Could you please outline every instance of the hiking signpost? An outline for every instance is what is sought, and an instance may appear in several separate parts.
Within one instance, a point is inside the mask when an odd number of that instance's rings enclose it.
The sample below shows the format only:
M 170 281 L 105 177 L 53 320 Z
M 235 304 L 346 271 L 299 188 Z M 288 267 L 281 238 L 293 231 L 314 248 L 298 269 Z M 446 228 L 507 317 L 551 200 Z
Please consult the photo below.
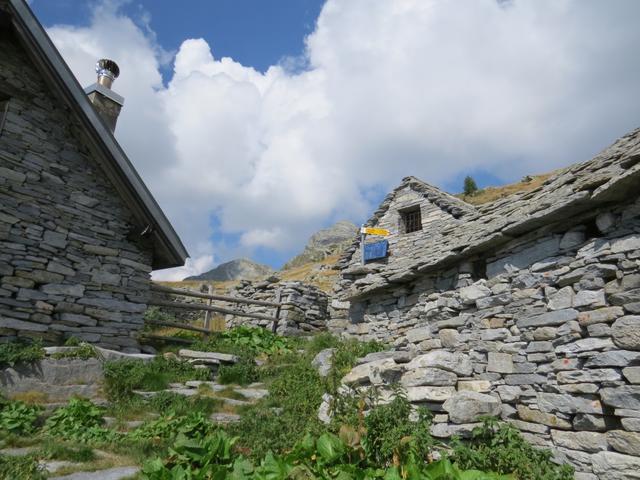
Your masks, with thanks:
M 386 257 L 388 249 L 388 241 L 384 240 L 368 244 L 365 243 L 367 235 L 373 235 L 386 237 L 391 233 L 389 230 L 381 228 L 365 227 L 363 226 L 360 231 L 361 235 L 361 255 L 362 265 L 364 265 L 367 260 L 372 260 Z

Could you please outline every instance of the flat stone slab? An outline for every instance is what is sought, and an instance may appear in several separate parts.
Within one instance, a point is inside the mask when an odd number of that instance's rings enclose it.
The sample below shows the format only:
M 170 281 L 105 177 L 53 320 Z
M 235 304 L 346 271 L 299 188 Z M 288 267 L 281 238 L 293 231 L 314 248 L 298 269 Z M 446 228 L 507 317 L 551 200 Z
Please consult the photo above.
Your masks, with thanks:
M 208 352 L 198 351 L 186 349 L 182 349 L 177 353 L 180 357 L 197 359 L 202 360 L 217 360 L 224 363 L 235 363 L 238 361 L 238 357 L 234 355 L 215 352 Z
M 188 396 L 193 396 L 198 394 L 198 392 L 196 389 L 186 388 L 171 388 L 163 391 L 174 393 L 185 396 L 190 397 Z
M 76 462 L 56 460 L 48 460 L 39 463 L 42 467 L 50 473 L 54 473 L 62 469 L 62 468 L 78 466 L 80 464 Z
M 219 413 L 214 413 L 209 416 L 210 420 L 215 423 L 223 424 L 234 423 L 240 421 L 241 417 L 237 414 L 218 412 Z
M 133 467 L 120 467 L 97 471 L 89 472 L 79 472 L 64 476 L 52 477 L 48 480 L 123 480 L 136 474 L 140 471 L 140 467 L 135 466 Z
M 37 449 L 37 447 L 30 446 L 32 447 L 9 448 L 4 449 L 0 450 L 0 455 L 11 456 L 17 457 L 18 456 L 23 456 L 27 455 Z
M 214 391 L 220 391 L 224 390 L 229 387 L 217 383 L 212 381 L 199 381 L 193 380 L 195 381 L 189 381 L 185 382 L 185 385 L 190 388 L 198 388 L 204 385 L 208 387 Z
M 243 406 L 248 405 L 251 403 L 250 402 L 228 398 L 221 398 L 225 404 L 227 404 L 233 406 Z
M 265 389 L 240 388 L 234 390 L 246 398 L 254 400 L 258 400 L 268 396 L 269 392 Z

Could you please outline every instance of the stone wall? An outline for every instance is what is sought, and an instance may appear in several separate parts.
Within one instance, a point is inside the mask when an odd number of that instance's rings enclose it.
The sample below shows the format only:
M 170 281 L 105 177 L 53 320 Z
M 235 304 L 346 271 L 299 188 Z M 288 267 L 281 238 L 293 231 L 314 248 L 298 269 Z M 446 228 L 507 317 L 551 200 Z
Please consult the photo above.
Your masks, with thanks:
M 63 341 L 64 337 L 72 336 L 113 349 L 135 350 L 139 347 L 134 335 L 141 326 L 148 291 L 151 260 L 151 247 L 129 237 L 133 227 L 131 215 L 96 162 L 91 157 L 69 112 L 47 87 L 25 53 L 11 33 L 3 31 L 0 36 L 0 93 L 10 98 L 5 124 L 0 136 L 0 339 L 4 341 L 19 336 L 41 336 L 51 343 Z
M 281 282 L 275 278 L 258 282 L 244 281 L 224 292 L 224 295 L 260 301 L 276 302 L 279 291 L 281 305 L 280 320 L 277 332 L 282 335 L 304 335 L 320 331 L 327 330 L 328 308 L 329 299 L 326 293 L 314 286 L 297 281 L 287 282 Z M 212 304 L 219 307 L 264 315 L 273 317 L 276 311 L 276 307 L 224 302 L 216 300 Z M 273 324 L 270 320 L 255 319 L 233 315 L 224 315 L 224 323 L 226 328 L 232 328 L 241 325 L 245 325 L 264 328 L 271 328 Z M 193 322 L 204 318 L 204 311 L 162 307 L 161 310 L 181 322 Z M 157 297 L 166 300 L 186 303 L 207 304 L 208 300 L 173 294 L 164 294 Z M 213 317 L 221 315 L 212 311 Z M 206 293 L 206 288 L 202 288 L 202 292 Z
M 468 259 L 454 267 L 401 284 L 390 284 L 386 290 L 350 302 L 332 301 L 330 328 L 347 336 L 379 340 L 395 346 L 395 352 L 358 366 L 344 379 L 347 384 L 386 386 L 398 380 L 405 386 L 409 398 L 415 405 L 426 405 L 437 413 L 432 434 L 443 438 L 470 432 L 480 414 L 496 414 L 515 425 L 534 444 L 552 448 L 558 460 L 573 463 L 582 479 L 634 478 L 640 468 L 640 198 L 630 204 L 565 221 L 565 231 L 547 226 L 515 239 L 498 250 Z
M 266 281 L 254 283 L 245 281 L 229 293 L 233 296 L 239 296 L 250 299 L 276 302 L 276 292 L 280 291 L 280 301 L 282 305 L 277 333 L 284 335 L 303 335 L 326 330 L 328 302 L 328 295 L 316 287 L 300 282 L 275 282 Z M 271 327 L 272 323 L 268 321 L 228 315 L 225 318 L 227 326 L 248 325 L 267 327 Z M 275 312 L 274 307 L 265 307 L 253 305 L 239 305 L 239 310 L 272 316 Z

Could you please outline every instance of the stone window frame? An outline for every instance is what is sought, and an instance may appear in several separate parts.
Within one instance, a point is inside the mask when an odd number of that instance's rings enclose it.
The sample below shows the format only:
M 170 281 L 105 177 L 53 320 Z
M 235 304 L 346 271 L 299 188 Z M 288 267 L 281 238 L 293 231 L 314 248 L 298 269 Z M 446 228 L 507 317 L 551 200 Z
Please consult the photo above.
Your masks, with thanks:
M 422 222 L 421 204 L 417 204 L 398 210 L 400 221 L 400 226 L 399 231 L 403 234 L 408 234 L 420 231 L 423 229 Z
M 2 135 L 4 126 L 6 119 L 7 114 L 10 100 L 10 96 L 0 93 L 0 135 Z

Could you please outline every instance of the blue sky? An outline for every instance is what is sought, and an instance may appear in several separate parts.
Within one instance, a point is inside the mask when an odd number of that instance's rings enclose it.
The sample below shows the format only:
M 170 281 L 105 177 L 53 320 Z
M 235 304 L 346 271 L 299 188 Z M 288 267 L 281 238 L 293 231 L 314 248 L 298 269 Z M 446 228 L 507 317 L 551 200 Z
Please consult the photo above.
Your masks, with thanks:
M 184 39 L 201 37 L 214 46 L 216 55 L 231 57 L 241 63 L 263 71 L 283 58 L 290 56 L 297 57 L 303 53 L 305 36 L 312 32 L 324 0 L 187 0 L 183 2 L 168 0 L 124 1 L 121 11 L 142 24 L 147 22 L 155 33 L 158 41 L 167 51 L 176 51 Z M 34 0 L 32 7 L 40 20 L 47 26 L 58 24 L 87 25 L 93 6 L 99 2 L 78 0 Z
M 461 190 L 464 177 L 470 173 L 481 187 L 517 181 L 525 175 L 541 173 L 590 158 L 639 123 L 640 113 L 640 58 L 637 54 L 640 32 L 634 20 L 640 16 L 640 2 L 633 0 L 511 0 L 270 0 L 153 1 L 148 0 L 33 0 L 31 5 L 82 85 L 94 82 L 93 66 L 97 58 L 108 57 L 118 61 L 122 72 L 113 88 L 126 99 L 115 134 L 193 256 L 185 268 L 156 273 L 156 278 L 177 279 L 243 255 L 277 268 L 302 249 L 310 234 L 340 219 L 364 222 L 389 190 L 410 174 L 454 193 Z

